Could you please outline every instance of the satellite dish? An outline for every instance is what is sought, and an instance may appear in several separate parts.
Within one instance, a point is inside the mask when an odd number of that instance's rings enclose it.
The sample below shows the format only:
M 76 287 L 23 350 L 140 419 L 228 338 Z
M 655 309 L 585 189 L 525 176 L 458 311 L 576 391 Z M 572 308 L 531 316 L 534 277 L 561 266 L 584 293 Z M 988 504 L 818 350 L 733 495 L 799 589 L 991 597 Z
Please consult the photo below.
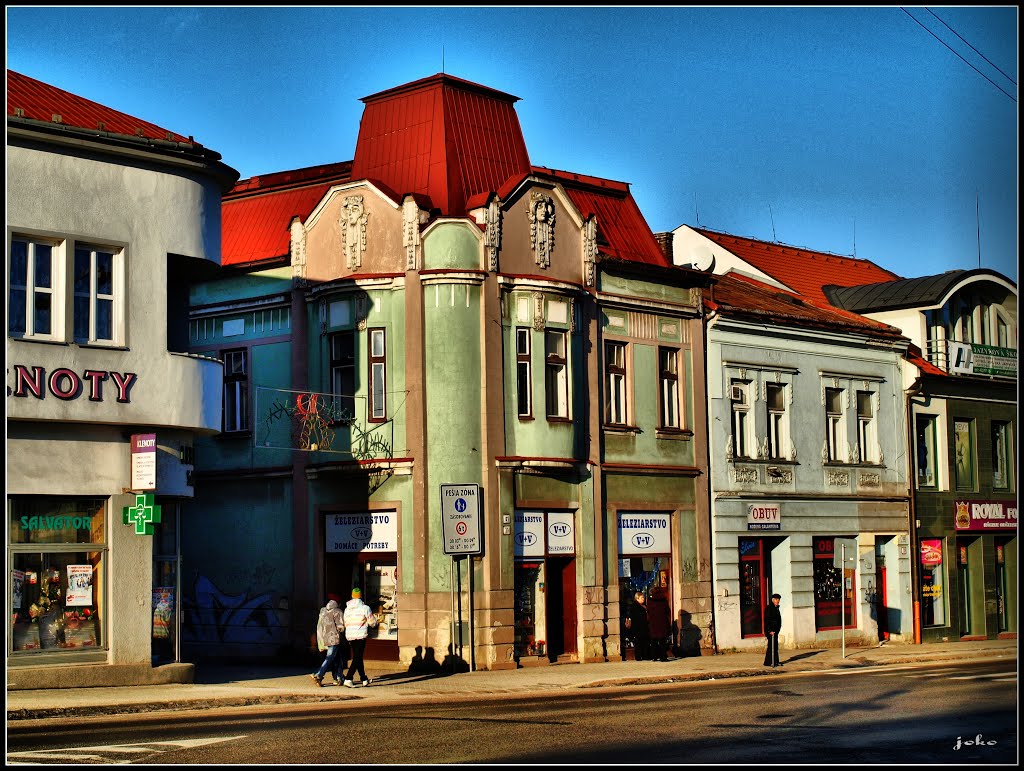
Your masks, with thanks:
M 700 271 L 709 272 L 714 269 L 715 261 L 714 254 L 708 246 L 702 245 L 697 245 L 692 248 L 690 258 L 692 268 Z

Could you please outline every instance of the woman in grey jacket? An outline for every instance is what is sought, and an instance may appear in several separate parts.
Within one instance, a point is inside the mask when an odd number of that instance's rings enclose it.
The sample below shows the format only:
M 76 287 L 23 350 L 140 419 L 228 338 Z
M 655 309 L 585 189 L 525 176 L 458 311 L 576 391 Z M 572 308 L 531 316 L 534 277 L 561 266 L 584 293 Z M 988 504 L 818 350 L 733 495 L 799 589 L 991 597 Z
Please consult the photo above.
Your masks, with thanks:
M 325 674 L 330 669 L 336 686 L 341 684 L 340 672 L 346 662 L 347 656 L 343 655 L 343 639 L 341 631 L 344 627 L 344 620 L 343 615 L 336 600 L 331 598 L 320 612 L 317 625 L 317 640 L 319 649 L 326 652 L 325 658 L 318 671 L 310 676 L 318 687 L 322 687 Z

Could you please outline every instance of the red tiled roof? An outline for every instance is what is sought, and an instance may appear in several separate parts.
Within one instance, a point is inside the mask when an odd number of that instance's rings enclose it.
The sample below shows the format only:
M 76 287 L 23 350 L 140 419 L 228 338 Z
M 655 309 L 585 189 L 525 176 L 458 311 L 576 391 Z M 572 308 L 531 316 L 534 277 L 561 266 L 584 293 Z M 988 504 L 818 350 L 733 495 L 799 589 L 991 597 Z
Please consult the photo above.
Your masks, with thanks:
M 222 206 L 222 265 L 243 265 L 283 258 L 289 255 L 290 232 L 289 227 L 293 216 L 305 220 L 332 186 L 349 179 L 350 162 L 345 162 L 254 177 L 239 181 L 232 190 L 225 194 Z
M 439 74 L 366 97 L 352 169 L 352 179 L 377 179 L 401 195 L 408 193 L 425 193 L 444 216 L 465 216 L 467 199 L 476 193 L 496 190 L 512 175 L 529 171 L 530 166 L 525 143 L 514 105 L 517 97 L 444 74 Z
M 832 254 L 726 234 L 693 226 L 694 231 L 703 235 L 763 272 L 816 302 L 829 302 L 821 288 L 828 285 L 847 287 L 889 281 L 901 278 L 867 260 Z
M 198 147 L 202 146 L 191 138 L 169 131 L 151 123 L 105 106 L 8 69 L 7 74 L 7 118 L 22 118 L 87 130 L 189 144 Z
M 718 282 L 712 287 L 703 291 L 708 308 L 722 313 L 756 320 L 762 319 L 777 323 L 802 327 L 848 331 L 891 339 L 903 338 L 899 329 L 883 323 L 829 306 L 823 307 L 786 292 L 731 274 L 717 276 Z

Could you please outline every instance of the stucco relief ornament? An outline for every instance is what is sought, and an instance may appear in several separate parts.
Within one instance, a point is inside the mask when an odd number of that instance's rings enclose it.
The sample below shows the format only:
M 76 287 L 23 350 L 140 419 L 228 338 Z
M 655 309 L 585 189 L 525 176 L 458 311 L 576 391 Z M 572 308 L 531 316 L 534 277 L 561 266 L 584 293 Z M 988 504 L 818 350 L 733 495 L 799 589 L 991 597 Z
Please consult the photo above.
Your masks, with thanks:
M 292 220 L 290 231 L 290 250 L 292 259 L 293 277 L 299 279 L 304 278 L 306 273 L 306 231 L 304 227 L 297 217 Z
M 498 254 L 501 244 L 501 235 L 502 217 L 499 199 L 493 198 L 484 213 L 485 226 L 484 241 L 488 259 L 488 270 L 495 273 L 498 269 Z
M 419 207 L 414 200 L 406 200 L 403 204 L 403 245 L 406 250 L 406 270 L 416 270 L 418 266 L 417 253 L 421 239 L 420 228 L 420 212 Z
M 583 246 L 584 280 L 586 286 L 594 286 L 595 282 L 595 271 L 598 252 L 597 239 L 597 223 L 595 218 L 591 217 L 584 225 L 583 234 Z
M 535 263 L 542 268 L 549 267 L 554 244 L 555 209 L 553 199 L 545 194 L 536 191 L 531 194 L 529 212 L 531 248 L 535 251 Z
M 361 267 L 361 254 L 366 248 L 366 223 L 368 215 L 364 210 L 363 195 L 355 195 L 344 198 L 340 221 L 342 240 L 348 269 Z

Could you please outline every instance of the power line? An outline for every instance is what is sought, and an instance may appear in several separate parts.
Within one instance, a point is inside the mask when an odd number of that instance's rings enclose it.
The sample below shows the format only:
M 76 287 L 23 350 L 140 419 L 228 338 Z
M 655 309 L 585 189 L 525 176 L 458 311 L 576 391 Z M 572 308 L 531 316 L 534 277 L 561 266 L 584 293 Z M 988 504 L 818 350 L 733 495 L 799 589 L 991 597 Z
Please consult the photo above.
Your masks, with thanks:
M 998 71 L 1012 83 L 1016 86 L 1018 82 L 1010 76 L 986 57 L 958 33 L 953 28 L 930 9 L 926 8 L 927 11 L 938 20 L 963 42 L 967 45 L 989 64 Z
M 905 8 L 901 8 L 907 15 L 936 39 L 968 65 L 1013 101 L 1017 103 L 1017 98 L 1010 94 L 979 70 L 959 53 L 947 44 L 933 32 L 918 20 Z

